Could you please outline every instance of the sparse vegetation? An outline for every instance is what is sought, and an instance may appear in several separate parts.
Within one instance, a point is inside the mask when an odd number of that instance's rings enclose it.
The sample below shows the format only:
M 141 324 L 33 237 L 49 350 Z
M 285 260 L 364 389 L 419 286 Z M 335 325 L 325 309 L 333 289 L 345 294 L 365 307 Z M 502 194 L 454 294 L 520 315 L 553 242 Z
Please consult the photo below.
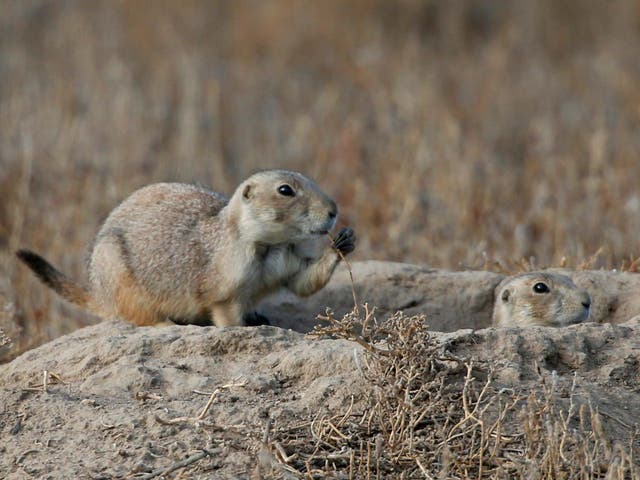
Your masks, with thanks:
M 271 451 L 282 467 L 272 470 L 272 478 L 281 478 L 282 472 L 297 473 L 302 478 L 409 478 L 546 479 L 640 479 L 635 438 L 613 439 L 605 432 L 600 415 L 585 396 L 577 393 L 577 376 L 566 399 L 557 390 L 555 372 L 540 377 L 540 388 L 532 391 L 503 388 L 492 379 L 491 365 L 473 364 L 471 360 L 456 358 L 447 353 L 445 347 L 430 336 L 422 316 L 406 317 L 399 313 L 382 323 L 377 322 L 372 311 L 366 308 L 362 313 L 355 311 L 339 320 L 328 314 L 329 326 L 317 329 L 315 335 L 348 339 L 361 345 L 361 368 L 371 387 L 366 405 L 360 412 L 350 408 L 330 417 L 318 416 L 309 424 L 274 432 L 271 438 Z

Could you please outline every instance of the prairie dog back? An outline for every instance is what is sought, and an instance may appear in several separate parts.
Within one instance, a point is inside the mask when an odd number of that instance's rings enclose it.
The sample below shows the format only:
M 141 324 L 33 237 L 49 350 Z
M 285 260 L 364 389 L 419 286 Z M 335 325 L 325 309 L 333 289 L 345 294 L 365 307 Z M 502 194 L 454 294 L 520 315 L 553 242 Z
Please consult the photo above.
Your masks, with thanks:
M 154 324 L 169 319 L 187 319 L 206 314 L 198 301 L 198 288 L 204 274 L 203 269 L 208 262 L 206 245 L 200 231 L 203 224 L 215 224 L 218 213 L 229 201 L 223 195 L 187 184 L 171 183 L 161 183 L 147 186 L 138 190 L 112 211 L 97 234 L 89 265 L 90 288 L 99 310 L 109 316 L 123 317 L 137 324 Z M 154 308 L 149 308 L 148 304 L 155 304 Z

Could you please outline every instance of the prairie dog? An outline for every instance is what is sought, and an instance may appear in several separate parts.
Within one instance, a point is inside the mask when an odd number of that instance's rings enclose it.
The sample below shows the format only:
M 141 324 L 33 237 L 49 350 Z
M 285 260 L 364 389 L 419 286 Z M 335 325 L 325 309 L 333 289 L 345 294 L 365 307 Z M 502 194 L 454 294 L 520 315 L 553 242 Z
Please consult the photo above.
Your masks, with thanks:
M 355 249 L 355 233 L 349 228 L 342 229 L 331 244 L 326 234 L 335 226 L 338 212 L 337 205 L 310 179 L 297 172 L 281 170 L 269 170 L 254 174 L 242 183 L 229 199 L 219 193 L 188 184 L 172 183 L 151 184 L 134 192 L 110 213 L 96 236 L 88 267 L 89 287 L 85 288 L 66 277 L 42 257 L 28 250 L 18 250 L 17 255 L 46 284 L 67 300 L 103 317 L 119 318 L 141 326 L 174 322 L 234 326 L 244 324 L 244 318 L 260 298 L 282 287 L 286 287 L 298 295 L 307 296 L 322 288 L 329 280 L 342 255 Z
M 564 275 L 550 272 L 532 272 L 506 277 L 495 289 L 495 300 L 493 314 L 493 326 L 550 326 L 559 327 L 586 321 L 589 315 L 591 300 L 589 293 L 585 290 L 578 288 L 570 278 Z

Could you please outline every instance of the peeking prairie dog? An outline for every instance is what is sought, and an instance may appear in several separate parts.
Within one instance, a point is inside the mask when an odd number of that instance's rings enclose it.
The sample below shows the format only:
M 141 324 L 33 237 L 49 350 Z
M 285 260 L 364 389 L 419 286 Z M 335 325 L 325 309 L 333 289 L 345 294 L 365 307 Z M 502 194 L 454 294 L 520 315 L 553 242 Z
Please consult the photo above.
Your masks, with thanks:
M 591 300 L 588 292 L 577 287 L 569 277 L 560 274 L 548 272 L 532 272 L 506 277 L 495 289 L 495 300 L 493 314 L 493 326 L 550 326 L 559 327 L 586 321 L 589 315 Z
M 335 226 L 338 210 L 336 204 L 310 179 L 293 171 L 271 170 L 254 174 L 242 183 L 229 199 L 221 194 L 191 185 L 175 183 L 152 184 L 134 192 L 110 213 L 96 237 L 88 268 L 89 287 L 85 288 L 71 280 L 37 254 L 27 250 L 18 250 L 17 255 L 46 284 L 67 300 L 103 317 L 119 318 L 141 326 L 174 322 L 229 326 L 242 325 L 254 305 L 264 296 L 284 286 L 300 296 L 310 295 L 326 285 L 341 257 L 355 249 L 355 234 L 351 228 L 343 228 L 331 243 L 326 235 Z

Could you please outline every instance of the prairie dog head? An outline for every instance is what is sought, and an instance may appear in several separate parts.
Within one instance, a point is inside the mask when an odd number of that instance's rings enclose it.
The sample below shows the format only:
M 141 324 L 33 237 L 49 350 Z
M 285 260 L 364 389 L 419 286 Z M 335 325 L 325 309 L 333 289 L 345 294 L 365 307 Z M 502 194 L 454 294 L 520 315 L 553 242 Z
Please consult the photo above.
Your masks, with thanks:
M 508 277 L 495 288 L 495 299 L 493 315 L 493 326 L 550 326 L 559 327 L 586 321 L 589 315 L 591 300 L 587 291 L 577 287 L 569 277 L 560 274 L 547 272 L 531 272 Z
M 338 209 L 336 203 L 321 190 L 314 181 L 296 172 L 281 170 L 270 170 L 254 174 L 241 184 L 231 198 L 229 206 L 233 209 L 240 208 L 239 222 L 242 233 L 248 240 L 267 244 L 296 243 L 311 239 L 324 237 L 334 226 L 337 219 Z

